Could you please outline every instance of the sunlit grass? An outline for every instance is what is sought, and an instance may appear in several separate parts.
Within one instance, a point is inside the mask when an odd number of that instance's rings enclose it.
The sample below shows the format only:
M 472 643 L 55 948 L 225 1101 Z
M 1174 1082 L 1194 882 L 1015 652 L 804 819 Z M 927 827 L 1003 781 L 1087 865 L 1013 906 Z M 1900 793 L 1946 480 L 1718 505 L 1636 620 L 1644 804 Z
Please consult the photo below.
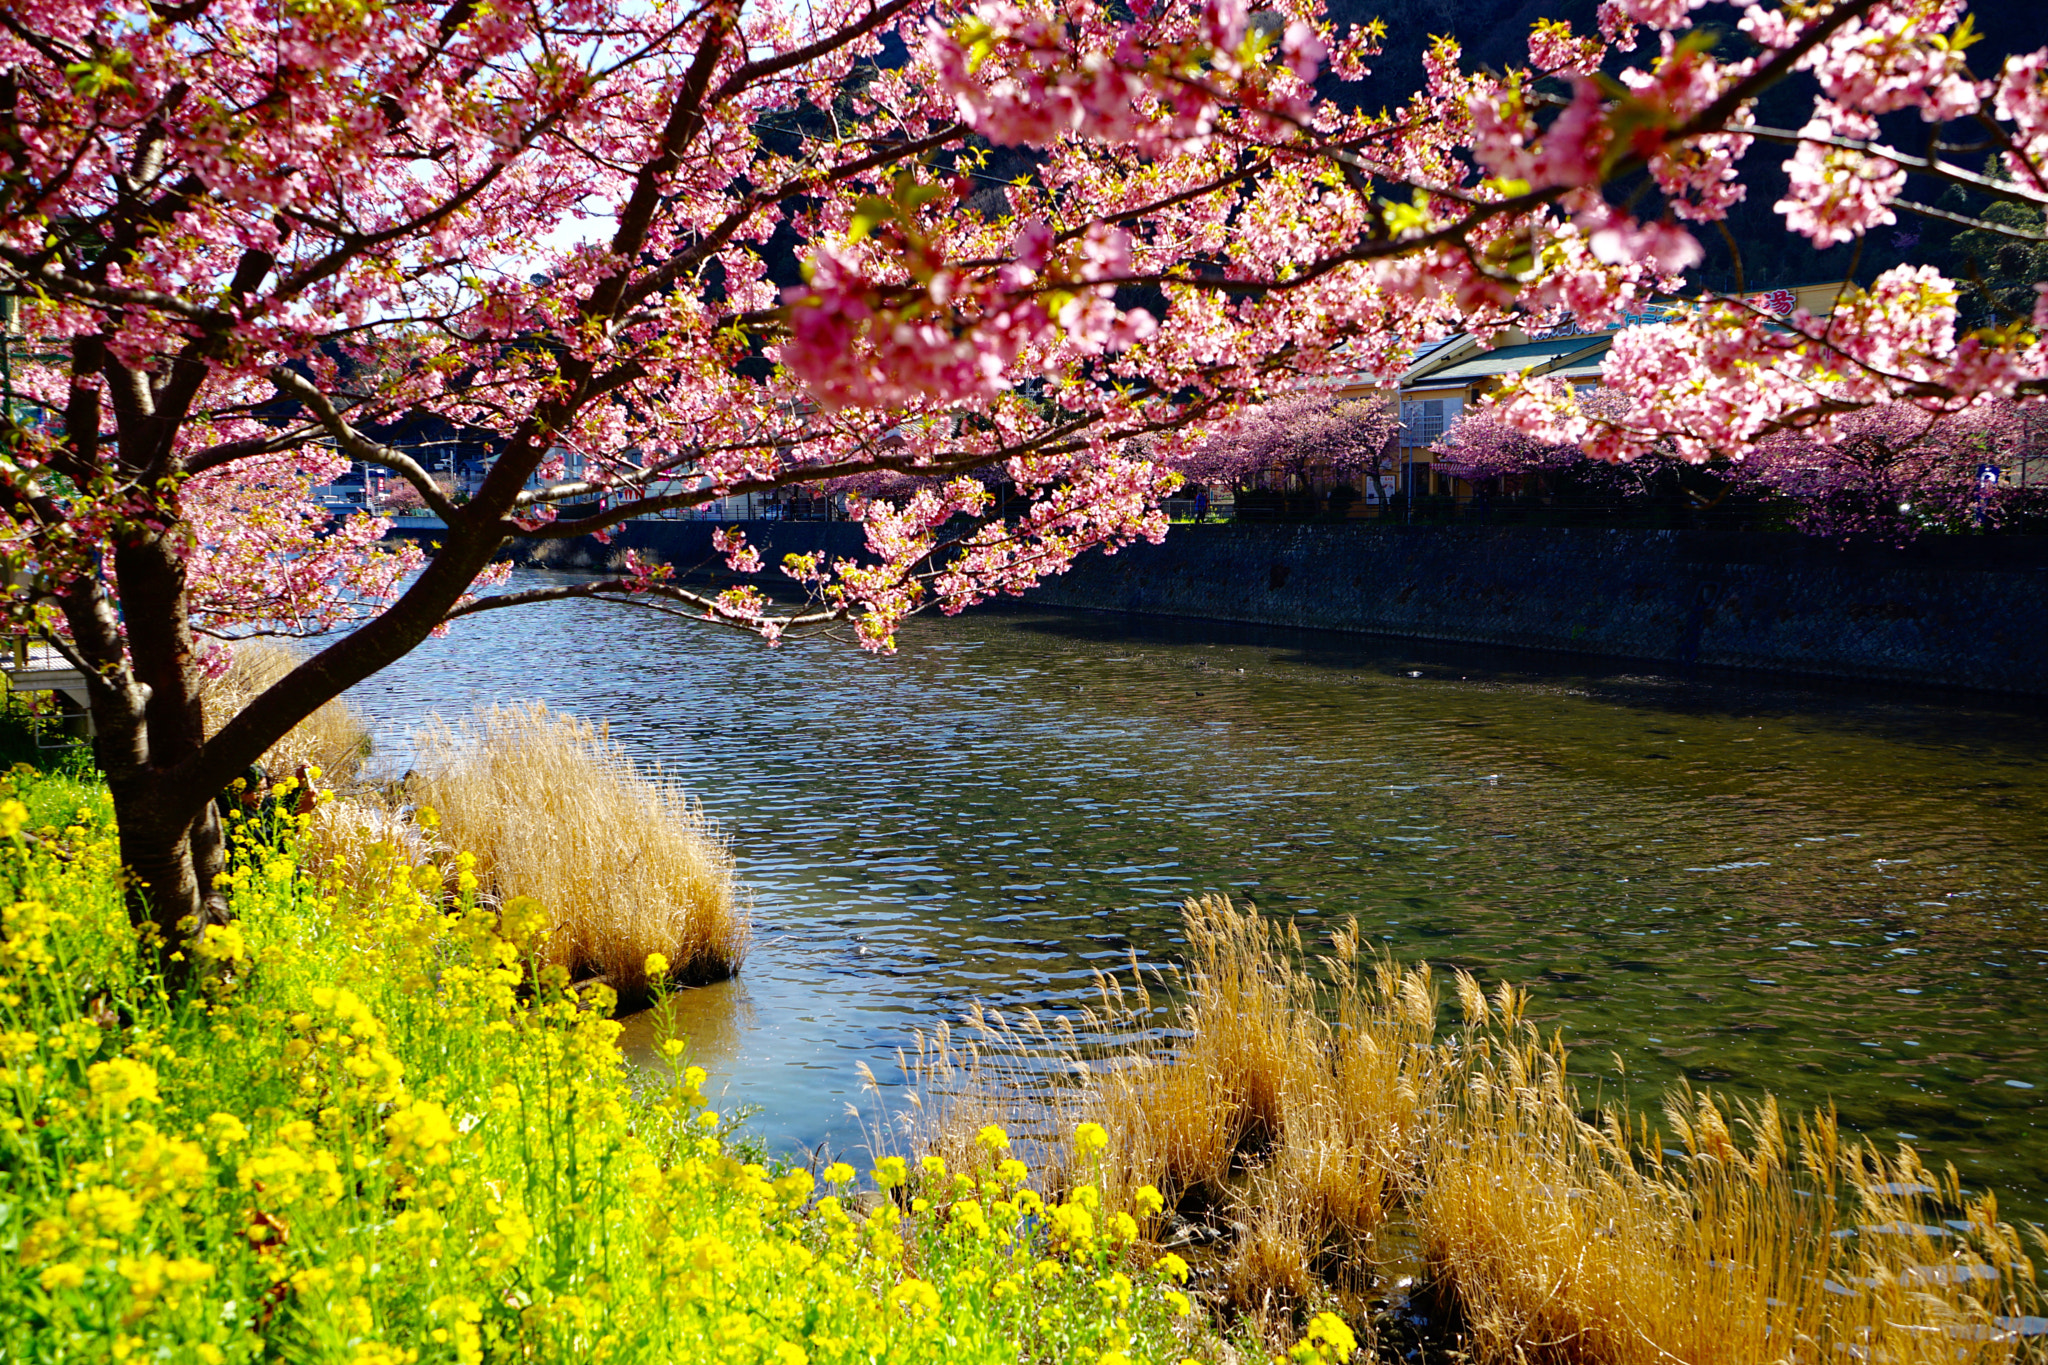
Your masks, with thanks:
M 1479 1362 L 1551 1361 L 1606 1365 L 1771 1365 L 1792 1360 L 1979 1365 L 2019 1354 L 2021 1318 L 2041 1311 L 2030 1261 L 1990 1195 L 1970 1195 L 1907 1148 L 1888 1156 L 1843 1134 L 1829 1112 L 1788 1119 L 1771 1101 L 1732 1112 L 1716 1097 L 1684 1090 L 1671 1096 L 1661 1134 L 1614 1111 L 1593 1113 L 1569 1078 L 1567 1049 L 1526 1022 L 1527 995 L 1504 983 L 1489 998 L 1468 975 L 1453 978 L 1462 1021 L 1444 1026 L 1431 973 L 1367 953 L 1349 925 L 1312 959 L 1294 930 L 1212 896 L 1186 905 L 1187 962 L 1169 983 L 1177 1005 L 1162 1013 L 1146 989 L 1103 977 L 1101 1006 L 1076 1022 L 977 1014 L 965 1037 L 934 1036 L 905 1061 L 919 1088 L 909 1127 L 916 1142 L 959 1152 L 974 1125 L 1005 1121 L 1052 1130 L 1082 1118 L 1109 1132 L 1120 1186 L 1155 1177 L 1167 1200 L 1167 1238 L 1180 1237 L 1211 1266 L 1216 1299 L 1280 1341 L 1320 1302 L 1369 1300 L 1381 1267 L 1407 1264 L 1423 1273 L 1417 1291 L 1455 1324 L 1457 1348 Z
M 437 719 L 414 738 L 418 756 L 407 794 L 436 815 L 445 844 L 473 853 L 483 889 L 500 897 L 530 896 L 549 907 L 551 920 L 543 954 L 576 976 L 601 976 L 620 992 L 644 992 L 648 955 L 660 953 L 676 981 L 694 983 L 727 977 L 739 968 L 750 940 L 750 912 L 736 881 L 731 851 L 694 800 L 658 772 L 639 768 L 604 728 L 534 704 L 486 707 L 454 727 Z
M 262 763 L 272 780 L 294 776 L 302 767 L 318 767 L 330 782 L 345 782 L 356 775 L 370 751 L 371 735 L 366 722 L 347 702 L 338 698 L 323 704 L 263 755 Z M 230 663 L 221 675 L 203 679 L 200 694 L 206 735 L 210 738 L 260 694 L 286 675 L 301 662 L 299 655 L 287 645 L 259 638 L 235 642 Z

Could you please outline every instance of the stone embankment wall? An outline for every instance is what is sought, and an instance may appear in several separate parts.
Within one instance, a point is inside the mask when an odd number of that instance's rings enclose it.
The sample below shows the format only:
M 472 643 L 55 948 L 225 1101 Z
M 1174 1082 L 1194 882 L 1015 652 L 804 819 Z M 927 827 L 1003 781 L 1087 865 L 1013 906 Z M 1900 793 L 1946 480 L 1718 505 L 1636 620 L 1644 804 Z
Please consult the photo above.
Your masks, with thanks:
M 1379 528 L 1337 524 L 1176 526 L 1163 544 L 1090 559 L 1032 595 L 1046 605 L 1580 652 L 1688 665 L 1701 664 L 2048 694 L 2048 537 L 1929 537 L 1902 549 L 1847 547 L 1792 534 L 1486 527 Z
M 1376 527 L 1353 523 L 1178 526 L 1161 546 L 1138 545 L 1111 557 L 1091 555 L 1026 599 L 1039 605 L 1578 652 L 1611 657 L 2048 694 L 2048 536 L 1930 537 L 1902 549 L 1848 546 L 1790 534 L 1488 527 Z M 603 567 L 611 555 L 627 547 L 727 580 L 707 522 L 629 522 L 608 548 L 583 541 L 552 552 L 558 567 Z M 790 552 L 860 553 L 863 528 L 847 523 L 755 522 L 745 527 L 769 566 Z M 514 554 L 527 559 L 532 543 L 519 542 Z

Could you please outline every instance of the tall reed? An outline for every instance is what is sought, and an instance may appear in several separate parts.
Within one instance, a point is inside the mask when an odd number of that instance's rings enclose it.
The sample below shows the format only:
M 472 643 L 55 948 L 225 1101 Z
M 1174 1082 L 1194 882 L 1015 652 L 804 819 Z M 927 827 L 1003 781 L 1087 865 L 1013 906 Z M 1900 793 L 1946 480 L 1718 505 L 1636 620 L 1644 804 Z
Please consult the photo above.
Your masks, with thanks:
M 1681 1089 L 1669 1097 L 1664 1116 L 1676 1146 L 1611 1109 L 1590 1117 L 1567 1077 L 1566 1052 L 1514 1017 L 1498 1022 L 1469 979 L 1463 980 L 1470 1067 L 1453 1087 L 1407 1203 L 1432 1276 L 1466 1318 L 1471 1348 L 1479 1359 L 1658 1365 L 1749 1365 L 1790 1359 L 1965 1363 L 2005 1361 L 2017 1352 L 2016 1321 L 2038 1304 L 2032 1266 L 1990 1195 L 1965 1196 L 1952 1169 L 1935 1176 L 1909 1148 L 1889 1156 L 1843 1135 L 1832 1112 L 1787 1118 L 1770 1099 L 1731 1110 L 1711 1095 Z
M 444 841 L 476 857 L 475 873 L 486 890 L 501 897 L 531 896 L 547 908 L 553 921 L 545 958 L 577 975 L 601 975 L 625 995 L 648 987 L 644 965 L 652 952 L 667 958 L 673 980 L 689 983 L 725 978 L 738 969 L 750 940 L 750 917 L 737 886 L 730 848 L 690 797 L 658 772 L 642 771 L 609 735 L 607 729 L 536 704 L 484 707 L 454 728 L 437 718 L 414 737 L 419 758 L 407 788 L 414 801 L 437 812 Z
M 1294 928 L 1212 896 L 1186 903 L 1188 961 L 1170 980 L 1181 1002 L 1163 1017 L 1146 990 L 1103 979 L 1099 1008 L 1054 1027 L 975 1014 L 965 1037 L 934 1036 L 904 1062 L 919 1085 L 912 1143 L 964 1153 L 972 1124 L 1086 1118 L 1108 1128 L 1115 1179 L 1129 1187 L 1155 1179 L 1170 1203 L 1163 1241 L 1209 1251 L 1216 1296 L 1263 1323 L 1270 1341 L 1322 1300 L 1357 1303 L 1382 1262 L 1421 1260 L 1427 1287 L 1451 1312 L 1472 1361 L 1593 1365 L 1759 1365 L 1847 1360 L 1900 1365 L 1999 1365 L 2019 1352 L 2018 1323 L 2041 1308 L 2030 1262 L 1990 1195 L 1966 1196 L 1953 1171 L 1931 1173 L 1909 1148 L 1888 1156 L 1841 1133 L 1832 1112 L 1789 1118 L 1770 1100 L 1733 1111 L 1710 1094 L 1677 1091 L 1663 1114 L 1669 1138 L 1612 1110 L 1592 1114 L 1569 1076 L 1567 1049 L 1526 1022 L 1527 995 L 1504 982 L 1489 997 L 1463 972 L 1453 978 L 1463 1021 L 1442 1027 L 1434 977 L 1363 950 L 1356 926 L 1346 925 L 1312 964 Z
M 1289 1315 L 1306 1306 L 1318 1280 L 1352 1288 L 1366 1268 L 1372 1237 L 1387 1218 L 1396 1177 L 1419 1162 L 1440 1053 L 1433 1049 L 1437 995 L 1427 967 L 1406 968 L 1366 950 L 1354 926 L 1336 934 L 1319 977 L 1306 969 L 1299 934 L 1211 895 L 1184 906 L 1188 961 L 1167 983 L 1182 1003 L 1165 1012 L 1137 971 L 1127 981 L 1100 976 L 1098 1005 L 1071 1021 L 974 1011 L 963 1037 L 942 1032 L 923 1038 L 903 1066 L 919 1082 L 907 1131 L 911 1143 L 957 1162 L 973 1160 L 972 1133 L 984 1122 L 1008 1122 L 1023 1130 L 1064 1131 L 1082 1120 L 1100 1123 L 1111 1136 L 1104 1166 L 1091 1173 L 1113 1200 L 1143 1184 L 1156 1184 L 1185 1235 L 1231 1229 L 1231 1251 L 1220 1268 L 1231 1300 L 1249 1313 Z
M 346 782 L 357 774 L 370 751 L 371 737 L 367 723 L 345 700 L 337 698 L 326 703 L 301 722 L 263 756 L 262 764 L 273 780 L 293 776 L 300 766 L 319 767 L 328 783 Z M 235 641 L 227 668 L 218 676 L 204 679 L 199 692 L 206 735 L 211 737 L 251 701 L 301 663 L 300 655 L 288 646 L 264 638 Z

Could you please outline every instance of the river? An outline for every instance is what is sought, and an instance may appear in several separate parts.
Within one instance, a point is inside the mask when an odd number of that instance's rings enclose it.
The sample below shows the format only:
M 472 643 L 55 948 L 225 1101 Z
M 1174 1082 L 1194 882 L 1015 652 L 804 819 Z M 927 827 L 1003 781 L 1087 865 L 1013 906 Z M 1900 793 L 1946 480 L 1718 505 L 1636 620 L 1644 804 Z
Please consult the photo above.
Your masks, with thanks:
M 698 1057 L 774 1146 L 859 1150 L 860 1062 L 891 1081 L 895 1049 L 974 1002 L 1059 1010 L 1090 997 L 1092 971 L 1174 959 L 1179 901 L 1215 889 L 1302 920 L 1305 938 L 1352 915 L 1398 954 L 1529 984 L 1537 1018 L 1564 1031 L 1582 1079 L 1648 1107 L 1680 1078 L 1732 1094 L 1838 1105 L 1845 1124 L 1888 1144 L 1903 1139 L 1998 1191 L 2008 1215 L 2048 1215 L 2048 1140 L 2036 1121 L 2048 1073 L 2041 1035 L 2048 1012 L 2048 722 L 2037 705 L 1990 696 L 1659 671 L 1505 651 L 1008 608 L 911 622 L 894 657 L 867 657 L 845 640 L 803 639 L 769 650 L 750 638 L 615 606 L 568 603 L 470 618 L 350 695 L 375 724 L 381 762 L 402 769 L 409 729 L 431 710 L 453 718 L 478 703 L 529 698 L 595 720 L 688 786 L 731 835 L 755 908 L 756 945 L 739 978 L 683 998 Z

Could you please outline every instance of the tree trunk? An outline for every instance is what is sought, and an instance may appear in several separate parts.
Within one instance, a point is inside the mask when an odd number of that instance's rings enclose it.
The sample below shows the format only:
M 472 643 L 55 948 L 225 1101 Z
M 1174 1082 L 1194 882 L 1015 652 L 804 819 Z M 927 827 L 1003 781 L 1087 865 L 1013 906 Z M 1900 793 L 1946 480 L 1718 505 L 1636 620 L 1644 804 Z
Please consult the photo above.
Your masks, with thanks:
M 194 969 L 189 947 L 206 925 L 226 923 L 229 917 L 224 895 L 216 887 L 224 868 L 224 846 L 214 805 L 209 801 L 197 818 L 180 821 L 177 809 L 184 804 L 168 798 L 155 775 L 131 771 L 107 774 L 117 821 L 122 864 L 129 874 L 125 897 L 131 922 L 161 962 L 167 988 L 174 992 L 185 987 Z
M 190 628 L 182 548 L 187 529 L 175 523 L 116 546 L 109 557 L 119 598 L 110 597 L 103 581 L 89 580 L 72 585 L 60 597 L 73 644 L 84 662 L 95 732 L 95 754 L 112 796 L 123 866 L 128 874 L 126 897 L 131 923 L 153 945 L 173 990 L 188 981 L 193 965 L 185 946 L 208 924 L 227 921 L 227 904 L 217 885 L 224 868 L 224 845 L 211 791 L 194 791 L 179 767 L 198 754 L 205 741 L 197 654 Z

